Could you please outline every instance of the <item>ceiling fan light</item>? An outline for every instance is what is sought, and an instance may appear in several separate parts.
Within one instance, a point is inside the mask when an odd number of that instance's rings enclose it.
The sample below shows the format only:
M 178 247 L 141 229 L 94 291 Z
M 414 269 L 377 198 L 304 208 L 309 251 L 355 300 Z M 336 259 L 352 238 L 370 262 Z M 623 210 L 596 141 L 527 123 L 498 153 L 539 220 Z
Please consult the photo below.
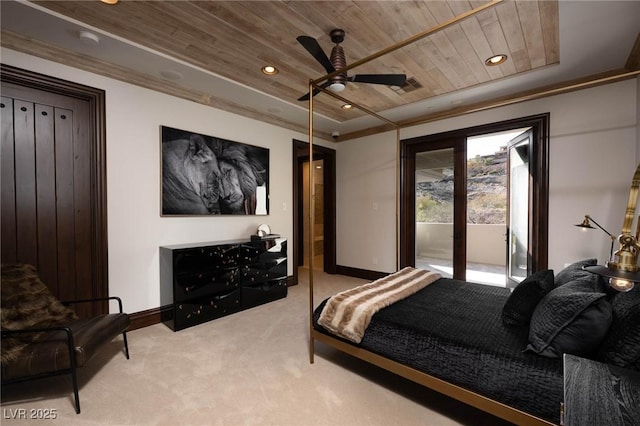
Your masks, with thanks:
M 340 82 L 336 82 L 329 85 L 328 90 L 333 91 L 331 92 L 337 93 L 342 92 L 345 88 L 345 84 Z

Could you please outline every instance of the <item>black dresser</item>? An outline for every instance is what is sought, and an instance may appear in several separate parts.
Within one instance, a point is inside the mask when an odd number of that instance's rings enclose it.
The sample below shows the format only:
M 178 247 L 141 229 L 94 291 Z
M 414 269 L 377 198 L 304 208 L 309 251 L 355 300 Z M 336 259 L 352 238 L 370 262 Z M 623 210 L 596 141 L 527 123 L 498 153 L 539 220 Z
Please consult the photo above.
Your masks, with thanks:
M 160 246 L 160 280 L 161 288 L 162 320 L 167 326 L 176 331 L 217 318 L 275 300 L 286 297 L 287 293 L 287 247 L 286 238 L 271 238 L 239 240 L 204 243 Z

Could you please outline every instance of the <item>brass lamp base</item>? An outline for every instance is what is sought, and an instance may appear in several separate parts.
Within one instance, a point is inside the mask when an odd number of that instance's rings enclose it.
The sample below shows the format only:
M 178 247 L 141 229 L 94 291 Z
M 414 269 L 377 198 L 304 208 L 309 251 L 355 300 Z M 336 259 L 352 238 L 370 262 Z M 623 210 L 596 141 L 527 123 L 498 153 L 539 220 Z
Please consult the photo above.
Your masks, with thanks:
M 599 265 L 584 267 L 585 270 L 609 278 L 609 285 L 613 288 L 619 291 L 628 291 L 633 288 L 635 282 L 640 282 L 640 274 L 638 266 L 638 259 L 640 252 L 640 245 L 638 242 L 640 235 L 640 216 L 638 219 L 636 230 L 636 236 L 631 234 L 632 223 L 634 219 L 640 185 L 640 164 L 639 164 L 633 177 L 629 198 L 625 214 L 622 231 L 617 239 L 620 244 L 620 248 L 615 252 L 613 256 L 617 261 L 611 260 L 607 262 L 605 267 Z M 588 221 L 589 217 L 585 215 L 585 219 L 581 225 L 585 227 L 589 225 Z

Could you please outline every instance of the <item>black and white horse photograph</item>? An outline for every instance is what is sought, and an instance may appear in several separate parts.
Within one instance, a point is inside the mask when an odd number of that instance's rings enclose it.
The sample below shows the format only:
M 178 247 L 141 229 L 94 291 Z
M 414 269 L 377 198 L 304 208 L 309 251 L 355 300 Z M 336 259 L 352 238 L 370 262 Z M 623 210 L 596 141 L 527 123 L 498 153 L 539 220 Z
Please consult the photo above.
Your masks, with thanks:
M 209 215 L 245 215 L 268 214 L 269 149 L 173 128 L 161 125 L 162 183 L 162 201 L 161 212 L 162 216 Z

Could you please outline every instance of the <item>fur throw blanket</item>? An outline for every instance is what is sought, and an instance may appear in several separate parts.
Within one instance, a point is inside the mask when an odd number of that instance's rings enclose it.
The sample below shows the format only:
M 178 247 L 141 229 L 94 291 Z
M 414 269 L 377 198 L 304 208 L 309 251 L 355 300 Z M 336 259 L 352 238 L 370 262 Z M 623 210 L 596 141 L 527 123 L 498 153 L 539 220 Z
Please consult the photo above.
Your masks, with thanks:
M 1 270 L 0 298 L 1 302 L 0 321 L 2 331 L 9 330 L 19 330 L 33 328 L 41 328 L 68 324 L 77 318 L 75 311 L 65 306 L 55 297 L 41 280 L 34 266 L 25 264 L 17 264 L 15 265 L 2 265 Z M 1 360 L 3 364 L 17 358 L 22 350 L 40 337 L 42 333 L 21 333 L 1 338 Z
M 318 320 L 318 324 L 334 334 L 356 343 L 360 343 L 373 315 L 379 310 L 411 295 L 442 277 L 439 273 L 407 267 L 399 271 L 377 280 L 336 294 L 329 299 L 324 307 Z

